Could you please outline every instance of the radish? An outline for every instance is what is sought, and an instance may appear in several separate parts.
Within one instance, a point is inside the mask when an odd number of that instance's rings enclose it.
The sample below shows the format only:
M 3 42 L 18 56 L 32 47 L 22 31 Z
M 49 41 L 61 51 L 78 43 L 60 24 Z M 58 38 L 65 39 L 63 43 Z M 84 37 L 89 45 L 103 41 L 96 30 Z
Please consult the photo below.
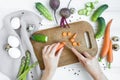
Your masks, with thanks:
M 54 10 L 54 15 L 57 25 L 58 23 L 56 16 L 56 10 L 59 8 L 60 4 L 60 0 L 50 0 L 49 5 L 50 3 L 50 7 Z
M 66 27 L 70 28 L 68 23 L 67 22 L 66 18 L 68 18 L 71 14 L 71 13 L 70 9 L 66 8 L 62 8 L 60 11 L 60 14 L 62 18 L 61 19 L 60 23 L 60 27 L 66 28 Z

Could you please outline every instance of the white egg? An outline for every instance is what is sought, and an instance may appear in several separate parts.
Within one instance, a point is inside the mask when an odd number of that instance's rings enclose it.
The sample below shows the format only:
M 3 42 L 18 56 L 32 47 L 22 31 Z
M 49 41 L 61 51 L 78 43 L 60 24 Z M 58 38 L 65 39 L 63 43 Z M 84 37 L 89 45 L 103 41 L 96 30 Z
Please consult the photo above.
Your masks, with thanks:
M 21 44 L 20 43 L 17 37 L 13 36 L 9 36 L 8 39 L 8 44 L 12 47 L 17 47 Z
M 0 72 L 0 80 L 10 80 L 10 78 L 4 74 Z
M 18 17 L 14 17 L 13 19 L 12 17 L 11 24 L 12 28 L 14 29 L 18 29 L 20 26 L 20 19 Z
M 8 52 L 10 57 L 15 58 L 19 58 L 21 55 L 21 53 L 19 49 L 17 48 L 10 48 Z

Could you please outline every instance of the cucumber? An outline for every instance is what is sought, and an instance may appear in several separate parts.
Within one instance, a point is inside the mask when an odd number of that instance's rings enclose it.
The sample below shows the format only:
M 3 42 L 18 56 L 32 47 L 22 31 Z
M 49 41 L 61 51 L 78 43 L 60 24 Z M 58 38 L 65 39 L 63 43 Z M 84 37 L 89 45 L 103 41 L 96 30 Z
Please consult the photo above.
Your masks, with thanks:
M 53 16 L 52 15 L 49 11 L 42 3 L 38 2 L 36 4 L 36 9 L 47 19 L 51 21 L 54 20 Z
M 94 23 L 97 19 L 103 12 L 104 11 L 109 7 L 107 6 L 109 5 L 105 4 L 101 6 L 93 13 L 93 14 L 91 18 L 93 22 L 94 20 Z
M 100 38 L 104 35 L 106 23 L 105 24 L 105 19 L 102 17 L 100 17 L 97 19 L 98 23 L 98 30 L 95 36 L 96 39 Z
M 48 41 L 48 37 L 42 34 L 35 34 L 31 36 L 31 39 L 37 42 L 41 42 L 44 43 Z

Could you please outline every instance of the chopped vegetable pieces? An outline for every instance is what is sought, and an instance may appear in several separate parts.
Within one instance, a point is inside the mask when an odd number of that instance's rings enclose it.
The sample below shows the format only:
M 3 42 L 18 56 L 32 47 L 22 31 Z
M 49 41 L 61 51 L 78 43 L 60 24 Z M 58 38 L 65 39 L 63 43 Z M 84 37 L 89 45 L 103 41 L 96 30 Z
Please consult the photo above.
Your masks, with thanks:
M 68 32 L 67 35 L 70 36 L 73 34 L 70 32 Z
M 73 39 L 72 37 L 70 40 L 71 43 L 75 41 L 74 37 Z
M 64 31 L 62 34 L 63 37 L 66 37 L 67 35 L 66 31 L 65 33 Z
M 77 46 L 77 42 L 73 42 L 72 44 L 74 47 Z
M 77 37 L 77 33 L 72 34 L 71 32 L 63 32 L 62 35 L 63 37 L 67 37 L 67 36 L 71 38 L 69 40 L 73 47 L 74 46 L 75 47 L 76 46 L 80 46 L 80 43 L 75 41 L 76 37 Z

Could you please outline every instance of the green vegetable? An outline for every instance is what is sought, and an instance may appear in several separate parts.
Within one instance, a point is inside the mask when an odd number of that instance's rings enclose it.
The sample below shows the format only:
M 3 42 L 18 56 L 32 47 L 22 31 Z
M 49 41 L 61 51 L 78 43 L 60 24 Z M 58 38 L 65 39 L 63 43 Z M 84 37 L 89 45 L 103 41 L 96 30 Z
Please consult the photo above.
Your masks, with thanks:
M 23 73 L 25 65 L 25 58 L 26 60 L 25 55 L 23 58 L 22 56 L 21 63 L 19 70 L 17 77 L 18 77 Z
M 101 6 L 94 12 L 94 14 L 92 16 L 92 21 L 96 21 L 97 19 L 103 12 L 104 11 L 109 7 L 107 6 L 109 5 L 105 4 Z
M 43 42 L 43 43 L 48 41 L 48 37 L 42 34 L 35 34 L 31 36 L 31 39 L 38 42 Z
M 27 70 L 30 64 L 30 60 L 31 56 L 30 52 L 27 50 L 25 53 L 26 57 L 25 64 L 24 71 Z M 25 76 L 24 77 L 22 80 L 26 80 L 27 75 Z
M 86 9 L 82 9 L 78 11 L 78 14 L 81 15 L 86 15 L 87 10 Z
M 104 35 L 105 29 L 105 25 L 106 27 L 105 21 L 103 17 L 100 17 L 97 19 L 98 23 L 98 30 L 95 36 L 96 39 L 100 38 Z
M 92 12 L 95 7 L 96 1 L 94 2 L 88 2 L 85 4 L 85 8 L 83 9 L 78 10 L 78 14 L 80 15 L 84 15 L 89 16 Z
M 46 18 L 51 21 L 54 19 L 52 15 L 48 10 L 42 3 L 38 2 L 36 4 L 36 9 Z
M 87 6 L 85 7 L 90 7 L 92 9 L 96 8 L 95 7 L 95 6 L 94 2 L 89 2 L 85 4 Z
M 31 55 L 29 51 L 27 50 L 25 54 L 26 54 L 26 62 L 24 70 L 25 72 L 26 68 L 27 70 L 30 64 L 30 61 Z
M 27 75 L 29 71 L 38 65 L 38 61 L 36 61 L 36 62 L 32 64 L 32 65 L 28 67 L 28 69 L 23 72 L 17 79 L 17 80 L 21 80 L 22 79 Z

